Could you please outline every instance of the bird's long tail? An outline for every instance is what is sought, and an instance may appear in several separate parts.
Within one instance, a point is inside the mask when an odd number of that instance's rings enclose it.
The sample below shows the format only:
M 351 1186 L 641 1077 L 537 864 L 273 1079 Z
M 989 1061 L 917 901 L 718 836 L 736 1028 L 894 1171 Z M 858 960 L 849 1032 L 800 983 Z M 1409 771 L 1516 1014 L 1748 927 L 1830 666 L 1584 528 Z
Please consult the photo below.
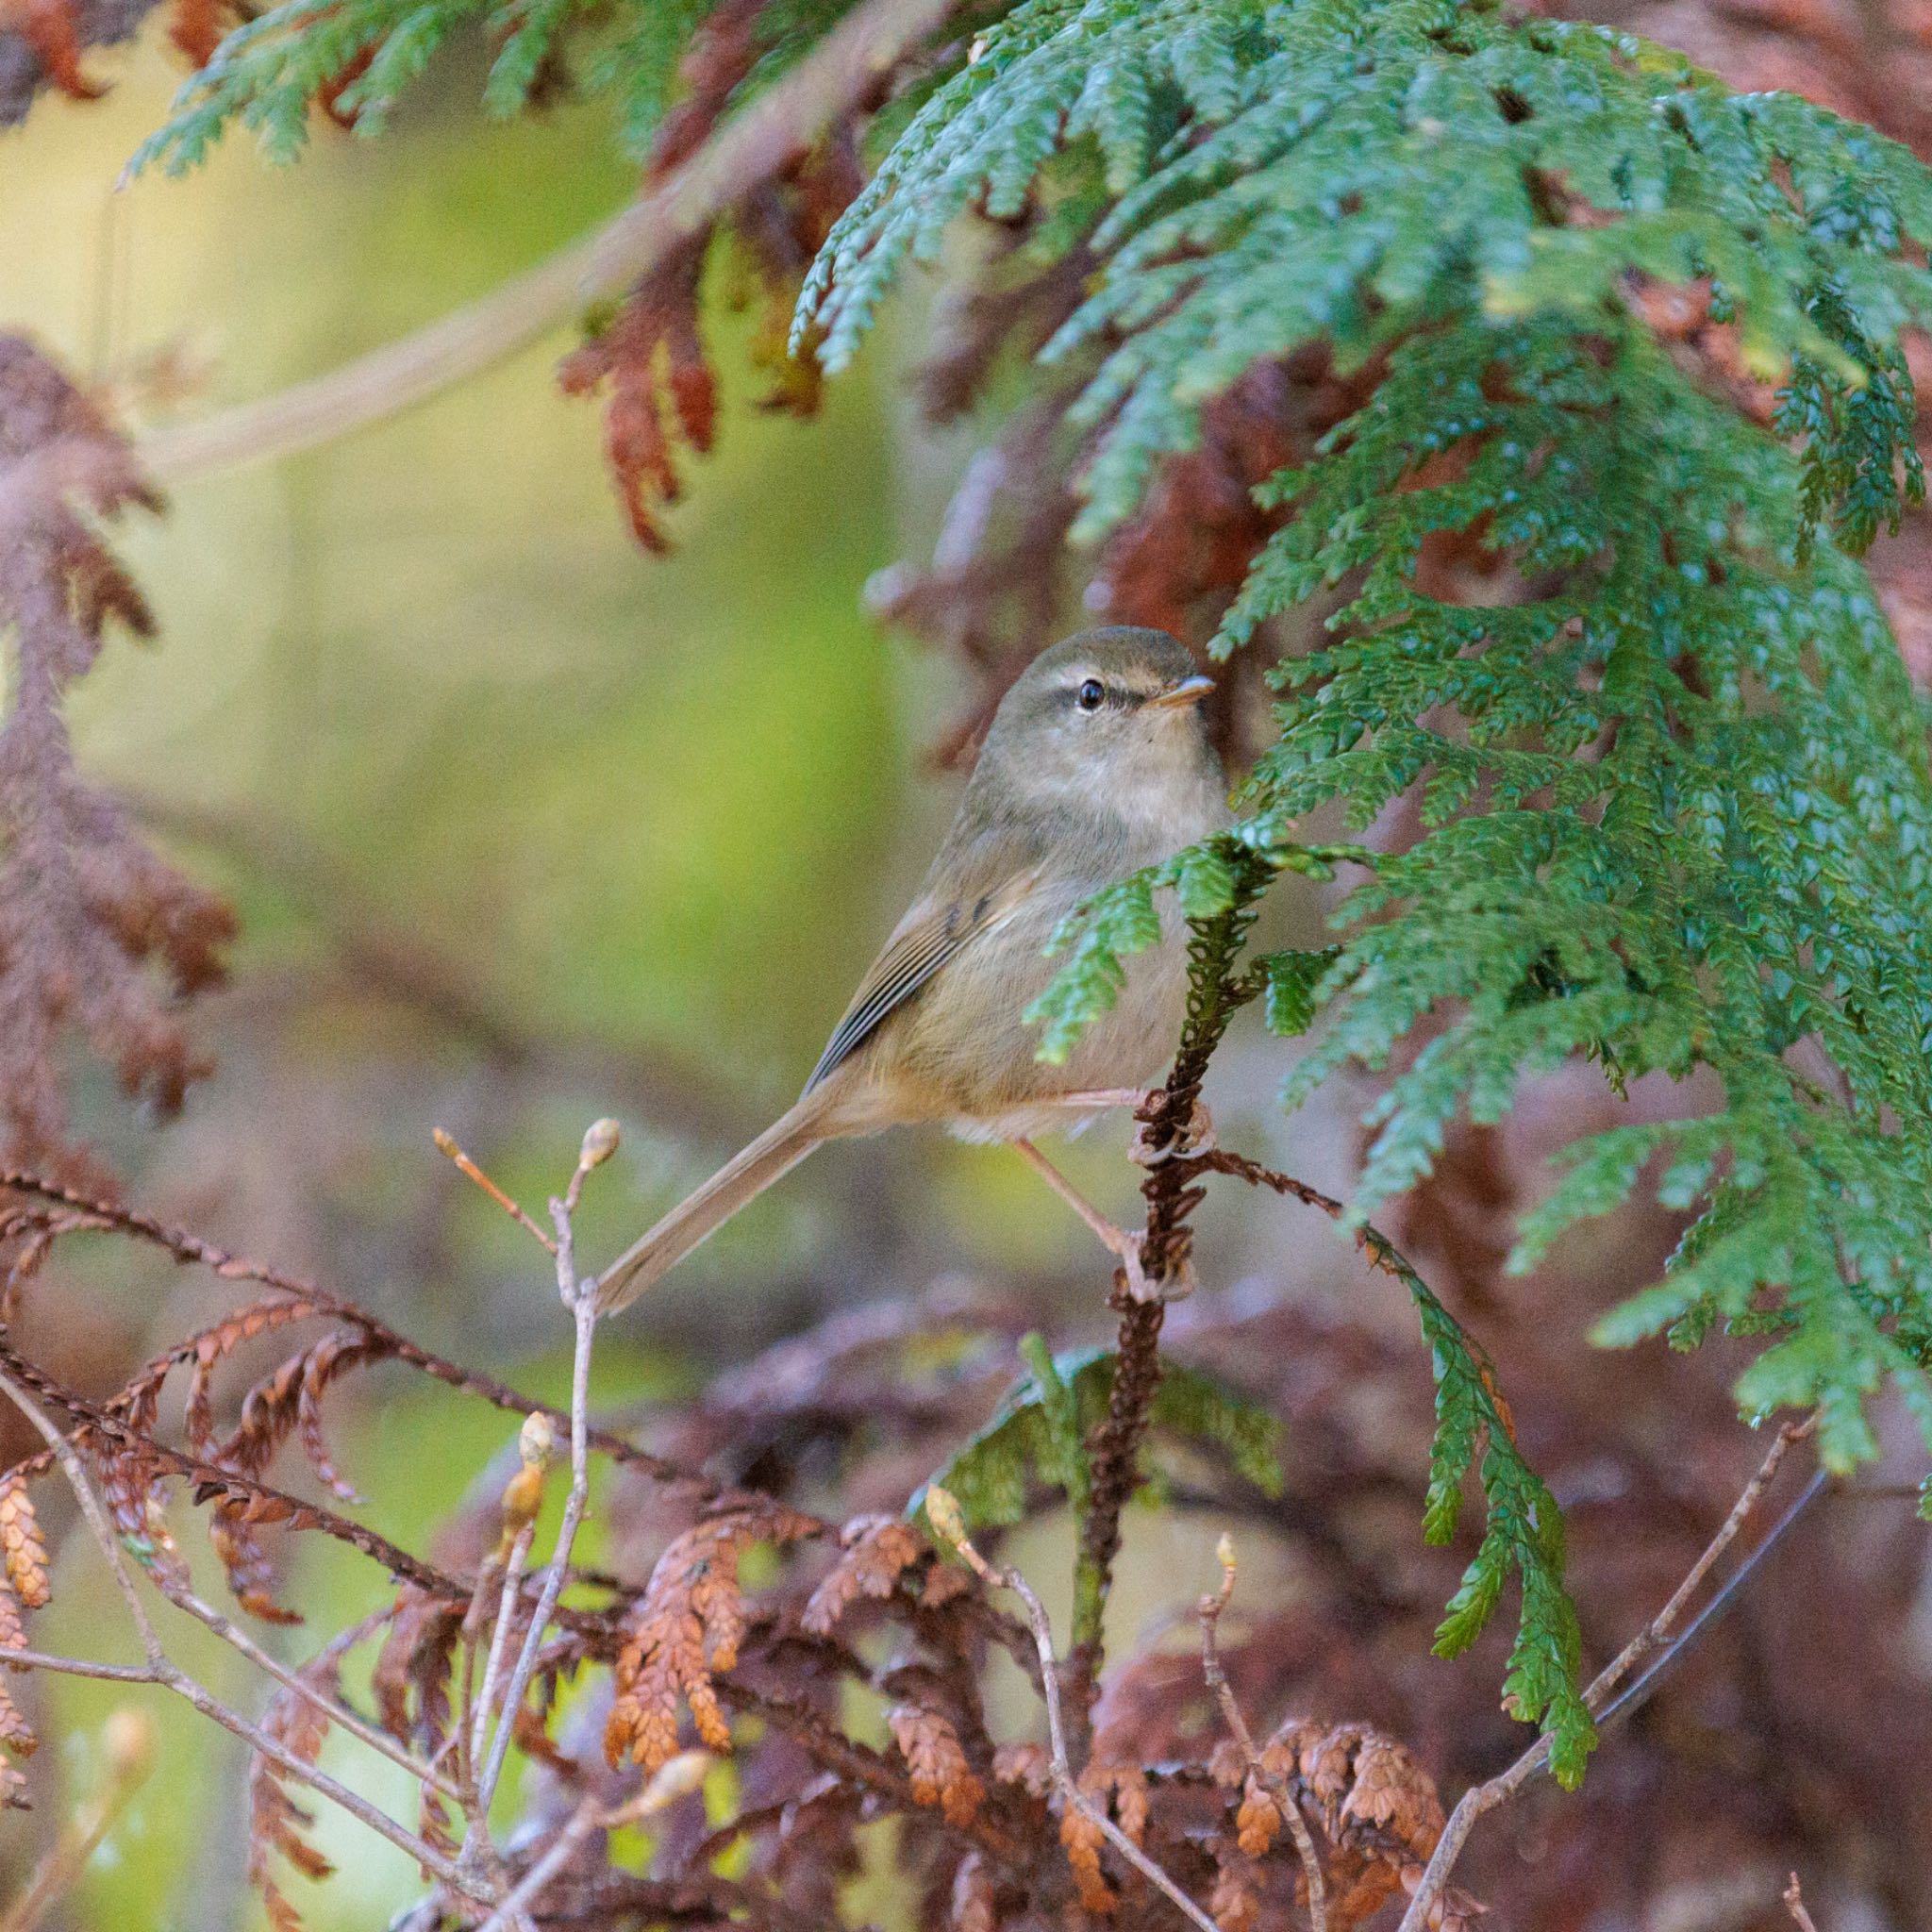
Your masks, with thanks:
M 598 1278 L 598 1310 L 606 1314 L 627 1306 L 755 1197 L 796 1165 L 826 1137 L 820 1106 L 802 1100 L 650 1228 Z

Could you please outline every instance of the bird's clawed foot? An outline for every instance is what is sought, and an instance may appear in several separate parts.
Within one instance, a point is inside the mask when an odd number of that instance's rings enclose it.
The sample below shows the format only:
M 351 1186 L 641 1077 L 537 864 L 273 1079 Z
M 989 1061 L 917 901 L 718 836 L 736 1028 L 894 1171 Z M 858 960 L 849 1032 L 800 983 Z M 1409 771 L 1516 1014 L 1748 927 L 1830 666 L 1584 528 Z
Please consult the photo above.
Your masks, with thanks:
M 1211 1151 L 1217 1146 L 1214 1124 L 1207 1105 L 1196 1095 L 1186 1124 L 1177 1135 L 1158 1148 L 1151 1144 L 1149 1124 L 1143 1122 L 1138 1124 L 1128 1150 L 1128 1158 L 1138 1165 L 1150 1169 L 1156 1168 L 1177 1157 Z
M 1184 1256 L 1173 1265 L 1173 1272 L 1157 1280 L 1146 1273 L 1143 1257 L 1146 1237 L 1143 1231 L 1119 1231 L 1121 1243 L 1112 1249 L 1123 1274 L 1127 1295 L 1135 1302 L 1179 1301 L 1192 1294 L 1198 1283 L 1191 1258 Z

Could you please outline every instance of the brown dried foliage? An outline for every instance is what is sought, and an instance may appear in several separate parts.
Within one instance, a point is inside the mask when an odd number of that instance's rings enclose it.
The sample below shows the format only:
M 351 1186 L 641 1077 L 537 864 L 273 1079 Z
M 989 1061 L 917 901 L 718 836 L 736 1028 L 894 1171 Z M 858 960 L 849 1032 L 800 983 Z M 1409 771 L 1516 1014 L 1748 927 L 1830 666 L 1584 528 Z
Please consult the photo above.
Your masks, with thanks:
M 662 1767 L 678 1750 L 678 1704 L 687 1706 L 701 1742 L 721 1754 L 731 1749 L 731 1735 L 712 1677 L 734 1669 L 748 1620 L 738 1580 L 739 1560 L 757 1542 L 785 1543 L 820 1533 L 818 1521 L 774 1505 L 735 1510 L 697 1524 L 675 1539 L 658 1561 L 617 1663 L 616 1698 L 605 1729 L 604 1755 L 613 1768 L 626 1757 L 649 1773 Z
M 610 1562 L 646 1585 L 581 1575 L 544 1640 L 538 1682 L 515 1733 L 540 1792 L 518 1857 L 533 1857 L 581 1795 L 619 1798 L 676 1749 L 682 1723 L 724 1748 L 740 1715 L 758 1722 L 740 1772 L 740 1813 L 713 1832 L 691 1810 L 668 1817 L 648 1875 L 617 1871 L 588 1842 L 558 1881 L 554 1915 L 597 1928 L 650 1918 L 835 1924 L 871 1819 L 896 1817 L 899 1862 L 926 1923 L 977 1928 L 1111 1914 L 1118 1924 L 1166 1923 L 1166 1908 L 1074 1807 L 1060 1803 L 1039 1742 L 990 1738 L 988 1659 L 995 1646 L 1027 1661 L 1032 1640 L 959 1566 L 937 1564 L 895 1510 L 911 1486 L 995 1407 L 1013 1372 L 1013 1341 L 996 1326 L 975 1342 L 961 1303 L 938 1296 L 842 1314 L 652 1424 L 656 1441 L 695 1460 L 729 1454 L 774 1492 L 689 1507 L 711 1490 L 688 1480 L 643 1492 L 644 1458 L 608 1496 Z M 1427 1368 L 1414 1350 L 1278 1301 L 1202 1294 L 1172 1311 L 1160 1345 L 1232 1376 L 1295 1422 L 1288 1497 L 1272 1504 L 1208 1460 L 1173 1505 L 1240 1522 L 1245 1549 L 1282 1545 L 1307 1581 L 1279 1606 L 1261 1589 L 1237 1605 L 1248 1627 L 1224 1659 L 1245 1709 L 1268 1714 L 1321 1703 L 1362 1713 L 1359 1724 L 1285 1724 L 1265 1742 L 1259 1775 L 1222 1747 L 1199 1657 L 1164 1647 L 1115 1659 L 1096 1715 L 1100 1743 L 1074 1758 L 1081 1790 L 1231 1932 L 1301 1932 L 1303 1873 L 1269 1780 L 1296 1800 L 1319 1846 L 1334 1932 L 1399 1906 L 1442 1824 L 1429 1762 L 1461 1781 L 1492 1772 L 1516 1744 L 1485 1673 L 1420 1661 L 1458 1557 L 1417 1547 L 1412 1508 L 1427 1457 Z M 108 1405 L 83 1403 L 9 1348 L 0 1363 L 73 1424 L 118 1517 L 164 1562 L 156 1485 L 184 1476 L 228 1537 L 286 1507 L 290 1524 L 346 1536 L 405 1580 L 392 1604 L 353 1641 L 381 1641 L 371 1681 L 379 1722 L 401 1742 L 447 1767 L 477 1564 L 494 1544 L 501 1475 L 484 1481 L 438 1543 L 441 1567 L 267 1487 L 260 1473 L 301 1428 L 303 1389 L 322 1417 L 361 1326 L 339 1298 L 309 1288 L 245 1307 L 155 1358 Z M 1591 1778 L 1581 1796 L 1540 1816 L 1551 1867 L 1517 1868 L 1482 1839 L 1469 1852 L 1471 1883 L 1536 1915 L 1644 1896 L 1619 1866 L 1577 1859 L 1605 1842 L 1682 1843 L 1730 1807 L 1729 1845 L 1756 1812 L 1679 1723 L 1701 1697 L 1694 1681 L 1664 1693 L 1656 1734 L 1619 1736 L 1649 1782 Z M 1575 1556 L 1592 1656 L 1607 1651 L 1668 1592 L 1666 1464 L 1631 1475 L 1647 1519 L 1575 1509 Z M 786 1563 L 754 1599 L 740 1586 L 739 1562 L 753 1542 L 792 1543 L 827 1528 L 795 1502 L 862 1494 L 829 1564 Z M 258 1772 L 251 1790 L 257 1874 L 274 1888 L 288 1857 L 306 1870 L 297 1785 Z M 1808 1856 L 1885 1860 L 1885 1842 L 1870 1826 L 1835 1813 Z M 16 1503 L 43 1458 L 0 1481 L 0 1549 L 40 1556 Z M 1890 1797 L 1854 1786 L 1898 1845 L 1911 1842 L 1914 1796 L 1893 1776 Z M 75 1226 L 108 1224 L 186 1253 L 192 1239 L 59 1199 Z M 881 1750 L 851 1733 L 848 1690 L 887 1706 L 891 1742 Z M 1924 1694 L 1891 1679 L 1897 1711 L 1878 1717 L 1894 1753 L 1925 1709 Z M 296 1321 L 325 1321 L 322 1336 L 266 1367 L 242 1363 Z M 1208 1169 L 1181 1162 L 1161 1224 L 1177 1237 Z M 179 1369 L 186 1391 L 181 1425 L 199 1457 L 159 1438 L 167 1375 Z M 1860 1706 L 1813 1732 L 1840 1763 L 1875 1713 Z M 1715 1491 L 1682 1512 L 1680 1541 L 1696 1546 L 1727 1499 Z M 1548 1460 L 1550 1409 L 1518 1402 L 1528 1453 Z M 1687 1824 L 1662 1824 L 1633 1790 L 1692 1796 Z M 410 1819 L 438 1845 L 459 1830 L 430 1794 Z M 1674 1465 L 1689 1425 L 1678 1368 L 1668 1408 Z M 275 1735 L 304 1754 L 315 1722 L 286 1707 Z M 385 1329 L 374 1358 L 410 1362 L 423 1353 Z M 1453 1893 L 1438 1914 L 1442 1932 L 1457 1932 L 1474 1907 Z M 1790 1697 L 1791 1672 L 1755 1680 L 1754 1698 Z M 1755 1804 L 1797 1774 L 1758 1767 Z M 1491 1324 L 1519 1366 L 1507 1300 Z M 1716 1381 L 1705 1427 L 1731 1429 Z M 1617 1453 L 1610 1435 L 1584 1448 L 1595 1468 Z M 722 1852 L 742 1840 L 729 1881 L 716 1876 Z
M 910 1774 L 913 1799 L 920 1805 L 939 1807 L 948 1823 L 963 1829 L 975 1819 L 985 1796 L 985 1785 L 973 1772 L 958 1735 L 950 1719 L 938 1711 L 909 1703 L 894 1706 L 888 1713 L 888 1725 Z
M 1434 1782 L 1405 1745 L 1370 1725 L 1290 1719 L 1279 1727 L 1250 1766 L 1230 1740 L 1218 1747 L 1208 1765 L 1216 1782 L 1230 1790 L 1229 1831 L 1219 1856 L 1218 1890 L 1224 1888 L 1238 1920 L 1255 1923 L 1268 1880 L 1261 1861 L 1285 1858 L 1305 1898 L 1307 1887 L 1284 1835 L 1283 1800 L 1298 1805 L 1326 1842 L 1324 1863 L 1329 1925 L 1347 1932 L 1399 1894 L 1414 1890 L 1442 1829 L 1444 1813 Z M 1452 1890 L 1432 1920 L 1441 1932 L 1459 1932 L 1481 1907 Z
M 931 1554 L 929 1547 L 918 1530 L 902 1517 L 872 1515 L 855 1518 L 841 1530 L 841 1557 L 809 1597 L 801 1617 L 801 1627 L 812 1636 L 829 1637 L 853 1605 L 864 1598 L 879 1602 L 891 1596 L 906 1570 Z
M 152 633 L 152 618 L 138 591 L 102 541 L 97 523 L 130 506 L 160 507 L 127 448 L 92 403 L 24 338 L 0 337 L 0 625 L 10 639 L 12 707 L 0 732 L 0 1147 L 12 1157 L 85 1174 L 89 1163 L 72 1141 L 61 1077 L 64 1046 L 75 1035 L 115 1070 L 124 1091 L 171 1111 L 207 1064 L 192 1044 L 174 1004 L 221 980 L 221 951 L 235 929 L 227 906 L 184 878 L 139 841 L 118 803 L 79 777 L 60 708 L 65 689 L 92 665 L 110 617 L 142 637 Z
M 558 374 L 564 392 L 579 396 L 608 389 L 604 428 L 607 459 L 633 533 L 642 547 L 661 556 L 671 548 L 660 513 L 682 494 L 676 457 L 680 444 L 697 456 L 709 452 L 716 431 L 720 386 L 703 338 L 701 290 L 714 240 L 727 232 L 733 244 L 724 293 L 731 307 L 755 312 L 749 359 L 774 383 L 760 407 L 801 416 L 816 413 L 822 383 L 815 358 L 788 353 L 790 320 L 806 270 L 837 218 L 863 184 L 849 116 L 740 199 L 725 216 L 685 240 L 636 285 L 587 342 L 564 359 Z M 688 92 L 658 127 L 645 167 L 646 183 L 659 182 L 701 147 L 764 50 L 761 0 L 722 0 L 698 28 L 679 70 Z
M 1097 1916 L 1112 1916 L 1120 1906 L 1120 1896 L 1105 1873 L 1103 1862 L 1107 1840 L 1095 1817 L 1071 1805 L 1064 1807 L 1058 1833 L 1081 1907 Z M 1089 1765 L 1078 1779 L 1078 1789 L 1099 1811 L 1108 1814 L 1136 1847 L 1145 1847 L 1150 1812 L 1145 1774 L 1139 1766 L 1096 1761 Z
M 277 1857 L 312 1882 L 331 1876 L 334 1867 L 306 1835 L 314 1816 L 290 1793 L 290 1774 L 272 1759 L 258 1753 L 252 1760 L 249 1774 L 249 1877 L 258 1889 L 274 1932 L 300 1932 L 302 1919 L 275 1880 L 275 1861 Z M 314 1702 L 285 1687 L 273 1698 L 261 1720 L 261 1729 L 303 1763 L 315 1764 L 330 1729 L 329 1721 Z M 331 1644 L 298 1674 L 312 1690 L 333 1700 L 340 1694 L 340 1652 Z

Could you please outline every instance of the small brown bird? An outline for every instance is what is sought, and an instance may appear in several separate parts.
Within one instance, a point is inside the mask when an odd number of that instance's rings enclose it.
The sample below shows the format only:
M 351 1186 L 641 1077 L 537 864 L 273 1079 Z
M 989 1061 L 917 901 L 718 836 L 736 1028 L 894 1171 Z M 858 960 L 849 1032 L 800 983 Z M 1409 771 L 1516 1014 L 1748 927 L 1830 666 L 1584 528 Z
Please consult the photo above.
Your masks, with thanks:
M 1117 626 L 1078 633 L 1039 656 L 1001 701 L 952 826 L 915 900 L 874 961 L 793 1108 L 651 1228 L 599 1278 L 599 1307 L 620 1309 L 823 1141 L 915 1123 L 941 1123 L 965 1139 L 1010 1141 L 1099 1233 L 1120 1240 L 1031 1145 L 1034 1134 L 1077 1127 L 1109 1106 L 1137 1105 L 1177 1044 L 1187 990 L 1185 931 L 1172 919 L 1160 945 L 1135 958 L 1117 1007 L 1087 1029 L 1063 1065 L 1043 1064 L 1023 1012 L 1058 969 L 1044 950 L 1058 924 L 1082 901 L 1127 873 L 1160 860 L 1227 823 L 1225 776 L 1197 708 L 1211 687 L 1178 641 L 1159 631 Z

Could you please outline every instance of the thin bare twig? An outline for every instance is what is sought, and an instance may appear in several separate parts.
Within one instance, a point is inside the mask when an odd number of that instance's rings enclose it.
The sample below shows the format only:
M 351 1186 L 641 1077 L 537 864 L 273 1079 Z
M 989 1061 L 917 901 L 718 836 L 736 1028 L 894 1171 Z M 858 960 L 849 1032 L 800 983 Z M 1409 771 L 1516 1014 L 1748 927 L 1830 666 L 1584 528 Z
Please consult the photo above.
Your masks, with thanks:
M 1591 1682 L 1585 1693 L 1585 1701 L 1593 1713 L 1601 1710 L 1605 1701 L 1651 1653 L 1664 1646 L 1692 1596 L 1724 1553 L 1734 1541 L 1777 1473 L 1790 1448 L 1815 1431 L 1816 1416 L 1781 1425 L 1760 1465 L 1743 1488 L 1720 1528 L 1658 1613 Z
M 1054 1781 L 1064 1804 L 1091 1822 L 1123 1858 L 1160 1891 L 1202 1932 L 1222 1932 L 1217 1921 L 1205 1911 L 1079 1788 L 1070 1764 L 1051 1625 L 1043 1606 L 1031 1585 L 1016 1568 L 994 1569 L 967 1538 L 958 1500 L 937 1484 L 925 1491 L 925 1514 L 935 1532 L 964 1559 L 984 1584 L 1008 1589 L 1021 1599 L 1038 1649 Z
M 434 1145 L 471 1181 L 554 1255 L 556 1251 L 556 1241 L 522 1207 L 519 1203 L 488 1175 L 445 1129 L 438 1127 L 431 1132 Z
M 651 1817 L 700 1789 L 713 1760 L 711 1755 L 699 1749 L 679 1753 L 660 1768 L 639 1792 L 616 1806 L 603 1806 L 591 1797 L 582 1801 L 558 1829 L 550 1845 L 519 1881 L 478 1932 L 503 1932 L 513 1918 L 528 1910 L 592 1831 L 612 1829 Z
M 1822 1470 L 1690 1624 L 1672 1641 L 1670 1632 L 1695 1587 L 1736 1537 L 1792 1444 L 1811 1430 L 1809 1421 L 1782 1427 L 1767 1455 L 1686 1579 L 1657 1616 L 1593 1681 L 1584 1695 L 1601 1728 L 1640 1706 L 1671 1663 L 1726 1605 L 1824 1487 L 1824 1474 Z M 1499 1775 L 1467 1790 L 1453 1809 L 1397 1931 L 1423 1932 L 1472 1829 L 1482 1816 L 1498 1807 L 1547 1765 L 1552 1742 L 1545 1733 Z M 1607 1705 L 1604 1701 L 1641 1657 L 1668 1641 L 1669 1646 L 1642 1675 Z
M 480 1688 L 476 1690 L 471 1714 L 469 1758 L 472 1766 L 481 1766 L 485 1760 L 490 1717 L 495 1704 L 524 1570 L 535 1536 L 533 1524 L 519 1530 L 504 1561 L 499 1600 Z M 479 1597 L 486 1595 L 479 1577 Z
M 585 1133 L 576 1167 L 564 1195 L 550 1199 L 558 1292 L 573 1319 L 575 1332 L 571 1411 L 571 1483 L 553 1555 L 515 1664 L 504 1691 L 501 1716 L 477 1782 L 478 1818 L 486 1819 L 547 1624 L 568 1574 L 571 1552 L 588 1503 L 590 1435 L 588 1419 L 589 1379 L 597 1310 L 594 1280 L 580 1282 L 575 1269 L 572 1215 L 588 1173 L 608 1158 L 617 1146 L 616 1124 L 601 1119 Z M 487 1681 L 479 1707 L 486 1717 L 491 1706 Z
M 1817 1932 L 1817 1928 L 1804 1899 L 1799 1876 L 1794 1870 L 1790 1875 L 1789 1883 L 1782 1895 L 1783 1901 L 1800 1932 Z
M 399 412 L 496 363 L 587 306 L 625 291 L 808 144 L 827 124 L 858 99 L 943 19 L 949 0 L 868 0 L 836 26 L 789 73 L 723 127 L 660 184 L 596 232 L 565 247 L 477 301 L 374 352 L 266 398 L 139 439 L 136 452 L 145 472 L 169 484 L 310 449 Z
M 461 1895 L 484 1906 L 490 1903 L 444 1855 L 332 1777 L 295 1756 L 282 1742 L 225 1706 L 168 1658 L 144 1607 L 110 1522 L 72 1443 L 62 1436 L 12 1374 L 0 1370 L 0 1387 L 51 1447 L 68 1479 L 85 1519 L 110 1567 L 141 1637 L 147 1662 L 136 1676 L 116 1672 L 119 1682 L 146 1681 L 169 1690 L 295 1778 L 395 1844 Z M 23 1660 L 36 1653 L 17 1653 Z
M 1222 1663 L 1218 1641 L 1219 1620 L 1231 1599 L 1238 1573 L 1232 1537 L 1223 1534 L 1216 1551 L 1223 1574 L 1220 1588 L 1201 1598 L 1196 1609 L 1201 1630 L 1203 1675 L 1214 1695 L 1250 1775 L 1269 1792 L 1292 1838 L 1306 1875 L 1312 1932 L 1328 1932 L 1325 1882 L 1314 1839 L 1288 1781 L 1264 1763 Z
M 261 1647 L 243 1629 L 180 1582 L 156 1572 L 152 1579 L 169 1601 L 203 1624 L 262 1671 L 323 1714 L 333 1724 L 411 1774 L 455 1800 L 459 1794 L 448 1778 L 413 1756 L 379 1726 L 369 1723 L 343 1703 L 331 1698 Z M 375 1612 L 333 1642 L 345 1650 L 371 1636 L 390 1619 L 390 1609 Z
M 1199 1119 L 1202 1090 L 1208 1065 L 1234 1014 L 1254 992 L 1231 976 L 1255 915 L 1244 904 L 1197 926 L 1190 944 L 1190 1002 L 1187 1021 L 1169 1077 L 1138 1109 L 1139 1158 L 1151 1167 L 1141 1190 L 1147 1207 L 1139 1257 L 1146 1291 L 1142 1299 L 1124 1269 L 1116 1269 L 1109 1304 L 1121 1317 L 1108 1412 L 1089 1441 L 1089 1502 L 1079 1531 L 1066 1690 L 1076 1750 L 1083 1757 L 1091 1741 L 1091 1716 L 1104 1656 L 1104 1616 L 1121 1538 L 1122 1512 L 1141 1482 L 1140 1452 L 1161 1375 L 1159 1342 L 1167 1294 L 1179 1294 L 1191 1284 L 1191 1216 L 1206 1194 L 1182 1154 Z

